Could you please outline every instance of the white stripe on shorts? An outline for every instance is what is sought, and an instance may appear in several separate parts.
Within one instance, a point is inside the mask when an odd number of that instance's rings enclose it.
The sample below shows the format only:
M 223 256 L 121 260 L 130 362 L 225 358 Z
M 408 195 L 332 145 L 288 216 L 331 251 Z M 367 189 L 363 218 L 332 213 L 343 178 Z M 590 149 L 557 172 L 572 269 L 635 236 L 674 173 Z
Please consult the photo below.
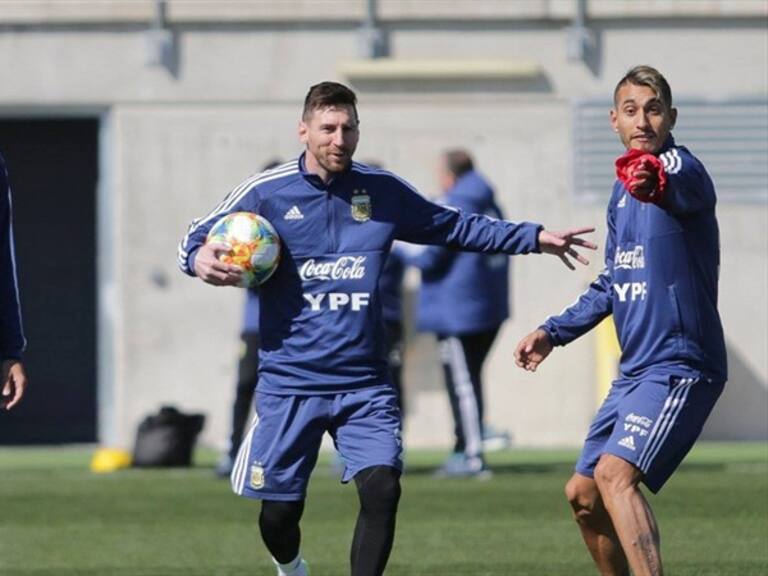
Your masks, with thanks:
M 230 477 L 232 489 L 237 495 L 242 495 L 244 485 L 247 474 L 253 435 L 258 425 L 259 421 L 258 414 L 254 414 L 251 427 L 241 444 L 237 455 L 235 464 Z
M 638 461 L 638 468 L 645 473 L 649 470 L 650 466 L 662 447 L 683 408 L 691 387 L 695 383 L 695 379 L 691 378 L 681 380 L 679 385 L 673 388 L 666 400 L 661 412 L 651 432 Z

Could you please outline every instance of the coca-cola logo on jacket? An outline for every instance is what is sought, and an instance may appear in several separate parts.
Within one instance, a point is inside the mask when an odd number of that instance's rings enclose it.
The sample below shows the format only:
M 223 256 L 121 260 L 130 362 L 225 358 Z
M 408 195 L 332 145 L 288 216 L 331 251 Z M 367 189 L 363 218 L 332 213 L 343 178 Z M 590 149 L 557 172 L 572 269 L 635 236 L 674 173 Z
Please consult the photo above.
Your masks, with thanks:
M 365 264 L 366 256 L 343 256 L 334 261 L 319 262 L 314 259 L 308 259 L 300 268 L 299 272 L 300 276 L 303 281 L 321 280 L 323 281 L 332 280 L 355 280 L 364 278 L 365 274 Z

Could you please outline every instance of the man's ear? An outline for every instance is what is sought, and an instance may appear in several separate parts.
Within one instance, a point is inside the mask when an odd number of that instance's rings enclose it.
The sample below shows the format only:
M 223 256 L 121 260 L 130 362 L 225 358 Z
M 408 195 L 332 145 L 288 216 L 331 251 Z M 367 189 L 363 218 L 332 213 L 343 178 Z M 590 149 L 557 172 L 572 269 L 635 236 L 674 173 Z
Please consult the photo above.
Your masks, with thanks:
M 670 119 L 671 121 L 670 126 L 670 130 L 674 129 L 676 122 L 677 118 L 677 114 L 678 112 L 676 108 L 671 108 L 670 111 Z
M 618 120 L 618 116 L 616 111 L 615 108 L 611 108 L 609 112 L 609 120 L 612 128 L 614 132 L 618 132 L 618 128 L 617 124 Z
M 298 133 L 300 141 L 304 144 L 308 143 L 307 142 L 308 136 L 308 126 L 302 119 L 298 125 Z

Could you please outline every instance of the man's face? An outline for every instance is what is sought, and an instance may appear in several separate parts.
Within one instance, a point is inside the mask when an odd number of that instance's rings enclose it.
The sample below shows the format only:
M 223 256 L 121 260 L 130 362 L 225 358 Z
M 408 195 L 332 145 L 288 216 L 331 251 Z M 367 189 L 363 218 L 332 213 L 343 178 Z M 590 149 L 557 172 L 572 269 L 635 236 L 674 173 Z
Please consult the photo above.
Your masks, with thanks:
M 616 96 L 615 108 L 611 110 L 610 117 L 612 128 L 618 133 L 621 140 L 627 149 L 636 149 L 655 154 L 662 147 L 675 123 L 677 112 L 675 108 L 669 108 L 661 101 L 650 87 L 625 83 L 619 90 Z
M 312 110 L 310 117 L 301 121 L 299 127 L 300 141 L 306 145 L 308 169 L 316 172 L 322 177 L 344 171 L 350 164 L 359 140 L 359 130 L 357 118 L 354 109 L 350 106 L 340 106 Z

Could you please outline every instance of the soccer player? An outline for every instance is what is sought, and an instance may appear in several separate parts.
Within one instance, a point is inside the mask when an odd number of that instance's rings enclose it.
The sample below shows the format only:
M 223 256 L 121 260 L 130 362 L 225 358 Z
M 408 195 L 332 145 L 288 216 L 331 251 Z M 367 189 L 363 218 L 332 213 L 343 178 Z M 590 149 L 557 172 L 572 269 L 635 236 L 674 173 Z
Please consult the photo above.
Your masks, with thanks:
M 12 207 L 10 187 L 5 162 L 0 154 L 0 291 L 0 360 L 2 364 L 2 396 L 0 396 L 0 408 L 10 410 L 20 402 L 27 386 L 27 379 L 21 359 L 26 343 L 22 328 L 12 223 Z
M 694 444 L 727 379 L 726 351 L 717 305 L 719 246 L 714 187 L 702 163 L 687 149 L 677 145 L 671 133 L 677 117 L 669 85 L 657 69 L 637 65 L 616 84 L 610 121 L 628 152 L 617 160 L 617 177 L 607 209 L 608 230 L 604 269 L 577 302 L 522 339 L 515 351 L 516 363 L 533 372 L 555 347 L 572 342 L 612 313 L 622 350 L 620 373 L 589 429 L 582 454 L 565 490 L 586 545 L 602 575 L 640 575 L 662 575 L 659 532 L 654 515 L 638 484 L 642 483 L 657 494 Z
M 454 452 L 437 472 L 440 477 L 486 477 L 491 473 L 485 466 L 483 455 L 484 425 L 484 400 L 482 378 L 483 365 L 502 324 L 509 317 L 509 261 L 504 255 L 460 252 L 439 246 L 432 246 L 414 254 L 408 261 L 422 271 L 417 310 L 417 326 L 419 330 L 436 333 L 454 424 Z M 442 193 L 441 204 L 498 219 L 502 218 L 502 213 L 495 201 L 493 188 L 476 169 L 468 151 L 457 149 L 442 154 L 438 170 L 438 179 Z
M 204 242 L 209 228 L 228 213 L 238 210 L 259 213 L 274 225 L 282 241 L 281 263 L 271 278 L 260 287 L 260 365 L 253 424 L 243 440 L 231 478 L 234 491 L 241 496 L 263 500 L 259 520 L 260 532 L 281 576 L 302 576 L 309 573 L 300 552 L 300 526 L 307 486 L 325 431 L 330 433 L 345 465 L 342 482 L 355 481 L 361 506 L 352 543 L 350 558 L 352 576 L 382 575 L 391 549 L 400 490 L 401 457 L 400 418 L 396 395 L 390 383 L 377 281 L 393 240 L 446 245 L 461 249 L 518 254 L 541 252 L 555 254 L 573 268 L 572 261 L 587 262 L 575 247 L 595 248 L 593 244 L 579 237 L 591 227 L 553 234 L 537 224 L 496 221 L 431 204 L 398 176 L 351 161 L 360 136 L 355 94 L 348 87 L 329 81 L 312 86 L 306 97 L 298 132 L 305 149 L 298 159 L 249 178 L 231 192 L 210 214 L 193 222 L 178 250 L 181 270 L 217 287 L 237 284 L 242 273 L 238 267 L 222 263 L 218 258 L 228 247 Z

